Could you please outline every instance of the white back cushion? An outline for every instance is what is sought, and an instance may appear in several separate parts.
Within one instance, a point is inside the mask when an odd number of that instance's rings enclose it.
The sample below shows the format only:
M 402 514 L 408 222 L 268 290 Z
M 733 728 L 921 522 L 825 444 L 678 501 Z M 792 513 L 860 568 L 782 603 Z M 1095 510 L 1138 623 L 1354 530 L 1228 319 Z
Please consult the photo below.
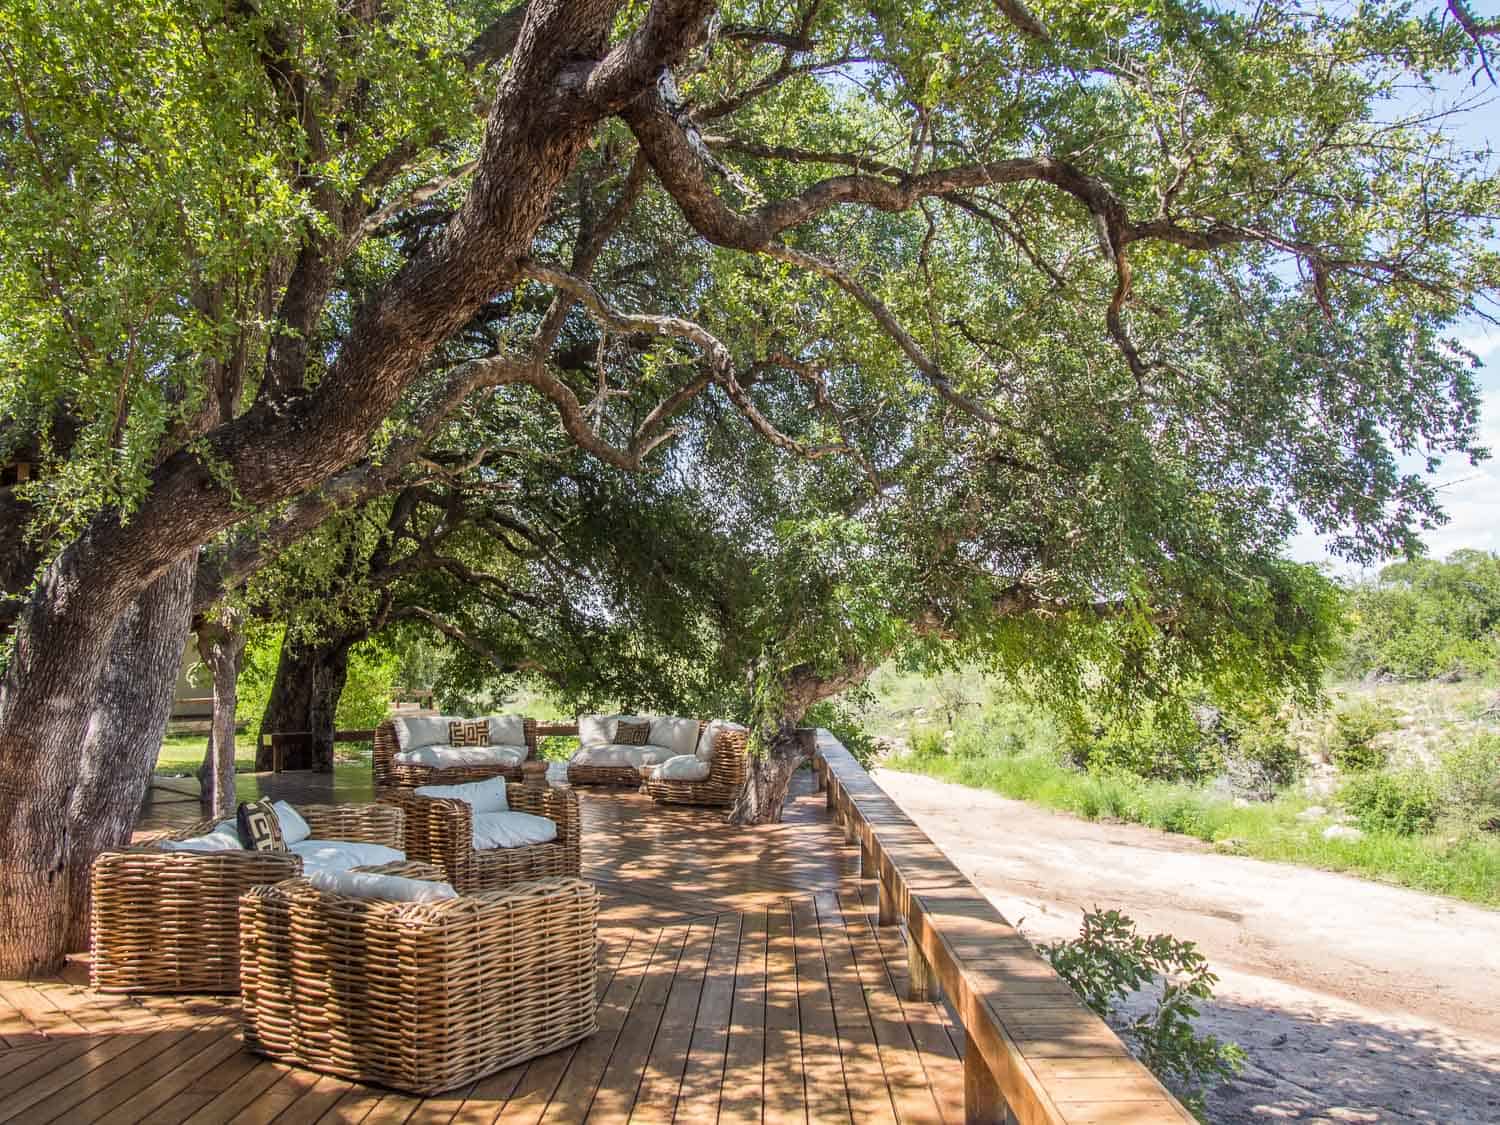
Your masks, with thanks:
M 580 747 L 607 745 L 613 742 L 619 719 L 618 715 L 589 714 L 579 716 L 578 722 Z
M 211 833 L 181 840 L 161 840 L 155 845 L 162 850 L 175 851 L 210 852 L 244 850 L 233 822 L 222 822 Z M 230 825 L 227 830 L 223 827 L 226 823 Z
M 288 846 L 288 850 L 302 858 L 304 874 L 316 871 L 341 871 L 356 867 L 368 867 L 403 861 L 405 857 L 402 851 L 383 845 L 369 842 L 336 840 L 321 840 L 309 838 Z
M 664 717 L 652 720 L 648 742 L 670 750 L 675 755 L 692 755 L 699 739 L 699 723 L 697 719 L 672 717 Z
M 322 892 L 355 898 L 407 902 L 427 902 L 454 899 L 460 896 L 451 884 L 377 873 L 319 870 L 307 875 L 307 882 Z
M 709 722 L 705 727 L 696 749 L 696 756 L 702 761 L 711 763 L 713 759 L 715 742 L 720 731 L 745 731 L 749 729 L 741 724 L 716 719 Z
M 418 796 L 461 800 L 469 804 L 475 814 L 507 811 L 509 807 L 506 792 L 506 781 L 502 776 L 481 781 L 454 785 L 417 787 L 413 792 Z
M 307 839 L 311 833 L 310 827 L 293 806 L 284 801 L 275 801 L 273 805 L 285 843 L 289 846 Z
M 488 717 L 489 737 L 491 745 L 514 746 L 525 746 L 524 717 L 516 715 L 493 715 Z
M 449 730 L 448 725 L 451 720 L 449 716 L 419 716 L 393 719 L 393 725 L 400 750 L 409 750 L 431 745 L 446 744 L 449 740 Z

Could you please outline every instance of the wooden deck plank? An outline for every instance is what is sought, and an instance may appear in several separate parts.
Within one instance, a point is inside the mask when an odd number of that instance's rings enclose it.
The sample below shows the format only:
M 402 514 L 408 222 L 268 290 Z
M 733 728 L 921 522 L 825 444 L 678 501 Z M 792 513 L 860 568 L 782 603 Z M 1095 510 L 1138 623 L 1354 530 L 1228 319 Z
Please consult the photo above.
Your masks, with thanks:
M 796 971 L 798 987 L 797 999 L 801 1037 L 808 1118 L 815 1122 L 850 1122 L 851 1116 L 845 1089 L 843 1067 L 821 932 L 816 911 L 811 898 L 803 896 L 790 903 L 795 940 Z
M 23 1110 L 51 1092 L 79 1079 L 97 1066 L 133 1047 L 134 1041 L 128 1036 L 101 1037 L 91 1036 L 78 1036 L 70 1039 L 61 1039 L 48 1051 L 31 1054 L 23 1064 L 0 1078 L 0 1122 L 11 1120 Z
M 243 1053 L 239 1038 L 232 1028 L 226 1025 L 217 1032 L 192 1033 L 183 1041 L 182 1062 L 129 1097 L 119 1100 L 120 1091 L 107 1090 L 109 1111 L 94 1119 L 97 1125 L 135 1125 L 171 1097 L 195 1088 L 197 1080 L 235 1056 Z M 84 1105 L 74 1111 L 93 1112 Z
M 765 1037 L 765 992 L 767 937 L 767 919 L 764 911 L 745 914 L 742 921 L 736 979 L 721 1089 L 718 1120 L 727 1123 L 760 1122 L 762 1117 Z
M 174 1030 L 143 1037 L 115 1036 L 35 1082 L 4 1097 L 5 1109 L 0 1121 L 25 1121 L 30 1125 L 53 1120 L 81 1102 L 103 1091 L 119 1079 L 136 1071 L 186 1036 L 186 1031 Z
M 824 931 L 824 953 L 844 1069 L 846 1092 L 853 1117 L 862 1123 L 874 1121 L 893 1122 L 896 1118 L 879 1055 L 878 1043 L 843 918 L 837 894 L 830 893 L 815 896 L 814 901 L 820 925 Z
M 184 1120 L 183 1125 L 219 1125 L 233 1119 L 256 1100 L 276 1086 L 291 1068 L 246 1054 L 253 1061 L 253 1065 L 228 1081 L 222 1089 Z
M 795 952 L 790 907 L 782 902 L 767 912 L 766 996 L 763 1119 L 769 1125 L 807 1121 L 807 1105 L 798 1006 Z
M 735 974 L 741 935 L 741 915 L 727 912 L 716 917 L 713 941 L 708 960 L 679 1093 L 676 1114 L 677 1120 L 691 1122 L 716 1120 L 725 1073 L 725 1060 L 735 993 Z
M 689 926 L 668 997 L 645 1067 L 630 1119 L 648 1125 L 661 1125 L 672 1121 L 691 1042 L 715 927 L 713 918 Z

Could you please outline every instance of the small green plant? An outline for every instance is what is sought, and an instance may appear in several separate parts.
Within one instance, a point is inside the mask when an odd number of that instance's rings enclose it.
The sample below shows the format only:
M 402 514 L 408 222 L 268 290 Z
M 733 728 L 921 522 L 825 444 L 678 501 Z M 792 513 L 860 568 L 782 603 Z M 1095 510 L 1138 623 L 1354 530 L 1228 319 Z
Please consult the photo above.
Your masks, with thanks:
M 1286 718 L 1266 707 L 1229 722 L 1230 746 L 1226 754 L 1226 770 L 1236 791 L 1258 800 L 1270 800 L 1282 789 L 1297 781 L 1306 764 L 1290 736 Z
M 1389 750 L 1375 744 L 1375 740 L 1382 735 L 1396 729 L 1398 725 L 1396 715 L 1389 707 L 1371 703 L 1357 703 L 1336 713 L 1329 750 L 1330 761 L 1343 773 L 1356 773 L 1383 769 L 1388 764 Z
M 1339 800 L 1354 816 L 1360 827 L 1366 831 L 1402 836 L 1416 835 L 1429 831 L 1435 824 L 1440 806 L 1438 795 L 1429 776 L 1421 771 L 1410 770 L 1399 772 L 1361 772 L 1351 777 L 1339 791 Z
M 1442 755 L 1437 771 L 1437 787 L 1444 807 L 1455 819 L 1467 825 L 1500 830 L 1500 735 L 1481 734 L 1449 750 Z
M 1238 1073 L 1246 1056 L 1238 1045 L 1195 1031 L 1193 1021 L 1199 1014 L 1197 1002 L 1210 999 L 1218 979 L 1194 944 L 1165 934 L 1141 936 L 1134 921 L 1116 910 L 1096 910 L 1085 913 L 1079 938 L 1041 946 L 1043 954 L 1084 1003 L 1119 1029 L 1141 1061 L 1177 1092 L 1196 1115 L 1202 1116 L 1205 1091 Z M 1162 988 L 1151 1010 L 1135 1017 L 1120 1017 L 1119 1003 L 1159 979 Z

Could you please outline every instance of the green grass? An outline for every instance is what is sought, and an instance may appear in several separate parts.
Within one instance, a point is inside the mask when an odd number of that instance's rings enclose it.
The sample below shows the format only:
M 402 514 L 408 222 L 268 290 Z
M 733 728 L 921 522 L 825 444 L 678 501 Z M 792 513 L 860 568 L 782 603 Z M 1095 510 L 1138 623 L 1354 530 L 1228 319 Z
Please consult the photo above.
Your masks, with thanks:
M 1370 833 L 1360 840 L 1326 840 L 1320 835 L 1328 820 L 1298 821 L 1296 816 L 1313 802 L 1293 794 L 1244 807 L 1203 788 L 1113 776 L 1097 776 L 1069 769 L 1046 751 L 1014 754 L 905 753 L 888 758 L 881 765 L 980 788 L 1093 820 L 1104 819 L 1137 823 L 1206 840 L 1225 852 L 1346 872 L 1490 906 L 1500 906 L 1500 840 L 1484 835 L 1446 836 L 1440 834 L 1404 837 Z

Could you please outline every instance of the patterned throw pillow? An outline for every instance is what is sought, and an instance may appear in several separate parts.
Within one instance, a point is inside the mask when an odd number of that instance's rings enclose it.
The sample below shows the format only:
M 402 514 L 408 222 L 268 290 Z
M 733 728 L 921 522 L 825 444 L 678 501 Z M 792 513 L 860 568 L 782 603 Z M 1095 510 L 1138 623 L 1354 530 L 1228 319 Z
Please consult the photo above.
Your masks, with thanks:
M 450 720 L 449 725 L 449 744 L 456 747 L 481 747 L 489 745 L 489 725 L 486 719 L 469 721 L 463 720 Z
M 622 720 L 618 722 L 614 741 L 616 745 L 637 746 L 643 746 L 647 744 L 650 728 L 649 720 L 632 721 L 628 720 Z
M 270 799 L 263 799 L 255 802 L 243 802 L 239 804 L 236 817 L 238 834 L 243 847 L 248 850 L 275 852 L 287 851 L 278 816 Z

